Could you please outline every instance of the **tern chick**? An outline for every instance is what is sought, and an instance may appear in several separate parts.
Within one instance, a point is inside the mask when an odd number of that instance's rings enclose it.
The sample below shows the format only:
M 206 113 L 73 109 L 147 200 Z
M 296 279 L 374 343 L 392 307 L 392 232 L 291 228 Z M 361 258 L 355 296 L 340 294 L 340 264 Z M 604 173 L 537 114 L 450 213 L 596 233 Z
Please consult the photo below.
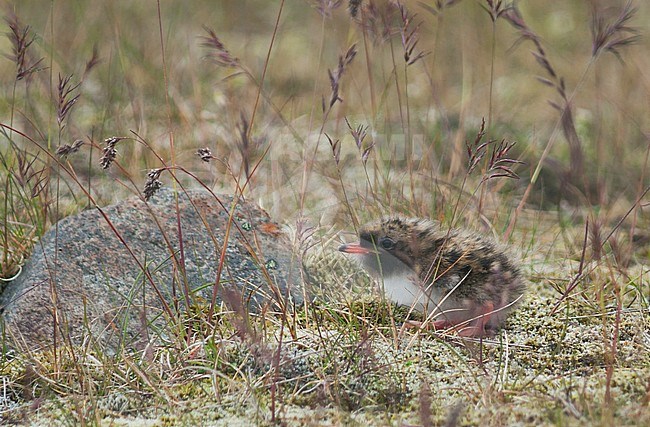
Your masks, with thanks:
M 434 320 L 433 325 L 436 329 L 454 328 L 462 336 L 481 336 L 493 334 L 522 297 L 526 286 L 518 268 L 516 259 L 501 245 L 476 233 L 457 229 L 444 228 L 437 222 L 428 219 L 392 217 L 368 224 L 359 230 L 360 242 L 340 246 L 340 251 L 358 256 L 363 267 L 373 276 L 379 280 L 387 297 L 397 304 L 410 306 Z

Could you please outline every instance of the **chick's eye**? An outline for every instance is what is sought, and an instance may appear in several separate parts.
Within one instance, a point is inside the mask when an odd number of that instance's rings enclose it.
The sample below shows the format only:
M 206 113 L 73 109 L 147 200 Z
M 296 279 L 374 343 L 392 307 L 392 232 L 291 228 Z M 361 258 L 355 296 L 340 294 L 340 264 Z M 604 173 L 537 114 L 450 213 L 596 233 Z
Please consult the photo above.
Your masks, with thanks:
M 380 246 L 384 249 L 389 250 L 394 248 L 395 247 L 395 243 L 392 239 L 388 237 L 383 237 L 385 238 L 380 239 Z

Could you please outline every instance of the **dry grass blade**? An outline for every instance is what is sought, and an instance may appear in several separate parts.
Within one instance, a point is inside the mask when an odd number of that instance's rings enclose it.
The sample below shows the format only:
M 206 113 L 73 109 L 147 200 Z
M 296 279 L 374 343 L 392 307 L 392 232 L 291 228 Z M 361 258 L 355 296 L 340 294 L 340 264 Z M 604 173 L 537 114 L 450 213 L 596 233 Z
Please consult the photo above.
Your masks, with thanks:
M 29 190 L 30 196 L 31 198 L 35 198 L 48 189 L 48 185 L 50 174 L 45 166 L 39 169 L 34 167 L 34 166 L 39 157 L 30 155 L 26 150 L 15 149 L 15 152 L 17 167 L 10 171 L 12 177 L 18 185 Z M 31 156 L 31 160 L 27 158 Z
M 340 161 L 340 150 L 341 152 L 340 140 L 332 140 L 330 136 L 327 134 L 325 134 L 326 138 L 327 138 L 332 150 L 333 156 L 336 164 L 338 165 Z
M 400 14 L 401 22 L 400 29 L 401 41 L 404 52 L 404 59 L 408 67 L 429 54 L 422 51 L 415 51 L 419 40 L 419 30 L 423 22 L 418 22 L 417 24 L 413 24 L 416 14 L 410 13 L 406 7 L 400 3 L 398 3 L 398 7 Z
M 43 70 L 45 68 L 39 66 L 44 58 L 37 59 L 31 59 L 29 55 L 28 50 L 37 37 L 31 33 L 31 27 L 28 25 L 23 27 L 18 18 L 14 13 L 10 13 L 4 20 L 8 24 L 10 31 L 7 35 L 12 45 L 12 55 L 3 55 L 16 64 L 16 80 L 21 80 L 36 72 Z
M 333 11 L 341 6 L 343 0 L 312 0 L 313 7 L 318 11 L 318 13 L 327 18 L 331 18 Z
M 71 144 L 65 144 L 57 148 L 55 153 L 60 157 L 66 157 L 77 152 L 84 144 L 82 140 L 78 139 Z
M 359 9 L 360 11 L 361 19 L 357 18 L 355 21 L 362 26 L 363 32 L 371 37 L 375 46 L 388 41 L 394 35 L 399 33 L 399 20 L 400 22 L 399 11 L 396 2 L 391 1 L 389 2 L 370 2 L 362 3 L 363 7 Z
M 466 140 L 466 148 L 468 156 L 468 173 L 471 173 L 476 167 L 484 156 L 486 152 L 486 148 L 489 143 L 482 143 L 482 140 L 485 135 L 485 118 L 483 118 L 481 125 L 473 143 L 471 145 Z
M 485 172 L 483 177 L 482 182 L 495 178 L 502 177 L 517 179 L 520 177 L 512 170 L 512 165 L 521 164 L 525 163 L 516 159 L 508 158 L 509 151 L 516 145 L 516 142 L 507 142 L 503 139 L 495 146 L 496 140 L 490 140 L 483 142 L 483 139 L 486 133 L 485 128 L 485 120 L 483 117 L 481 125 L 473 143 L 466 142 L 466 148 L 468 156 L 468 174 L 472 173 L 491 148 L 491 152 L 485 168 Z
M 84 72 L 82 76 L 82 82 L 86 78 L 89 73 L 102 61 L 99 57 L 98 49 L 96 43 L 93 47 L 93 50 L 91 58 L 87 61 L 85 67 Z
M 352 44 L 348 49 L 344 55 L 340 56 L 337 68 L 333 71 L 328 68 L 328 74 L 330 82 L 331 92 L 329 104 L 326 109 L 324 104 L 323 106 L 324 113 L 328 111 L 338 102 L 343 102 L 343 99 L 339 95 L 341 78 L 344 74 L 346 69 L 350 64 L 356 55 L 357 53 L 356 44 Z
M 487 6 L 481 5 L 481 6 L 488 14 L 493 23 L 495 22 L 508 11 L 508 9 L 513 6 L 508 4 L 502 0 L 486 0 Z
M 38 158 L 30 154 L 25 150 L 17 149 L 15 151 L 17 167 L 11 170 L 11 174 L 14 180 L 22 187 L 27 186 L 34 176 L 38 175 L 44 171 L 42 170 L 35 170 L 34 164 Z M 27 158 L 31 156 L 31 160 Z
M 569 179 L 575 182 L 576 178 L 582 177 L 584 170 L 584 159 L 582 147 L 582 143 L 576 129 L 571 106 L 572 105 L 565 101 L 565 105 L 561 112 L 561 124 L 563 133 L 568 143 L 571 166 L 569 173 Z
M 368 126 L 359 125 L 357 128 L 353 128 L 349 122 L 347 118 L 344 119 L 352 136 L 355 141 L 357 148 L 361 149 L 363 146 L 363 142 L 367 134 Z
M 348 10 L 350 14 L 350 15 L 353 19 L 356 18 L 360 8 L 362 1 L 363 0 L 349 0 L 348 5 Z
M 203 58 L 210 61 L 220 66 L 227 67 L 235 67 L 239 66 L 239 60 L 231 55 L 224 45 L 219 39 L 214 31 L 210 28 L 204 25 L 203 28 L 208 34 L 208 36 L 199 36 L 202 41 L 201 46 L 208 49 L 210 51 Z
M 103 169 L 108 169 L 115 159 L 117 155 L 117 151 L 115 147 L 118 142 L 130 138 L 124 137 L 111 137 L 104 140 L 106 145 L 103 150 L 103 154 L 100 160 L 100 164 Z
M 605 15 L 607 11 L 604 12 L 594 7 L 591 24 L 592 46 L 592 56 L 597 56 L 600 52 L 604 51 L 612 53 L 620 60 L 622 60 L 619 50 L 624 47 L 634 44 L 639 41 L 640 37 L 638 30 L 628 25 L 629 21 L 633 18 L 637 11 L 637 8 L 633 7 L 631 2 L 629 1 L 611 23 Z
M 546 56 L 541 44 L 540 38 L 528 26 L 517 7 L 513 4 L 500 15 L 519 32 L 520 36 L 518 40 L 514 43 L 513 48 L 522 42 L 528 40 L 532 42 L 535 46 L 537 51 L 542 57 Z M 555 71 L 550 67 L 546 70 L 555 78 Z
M 589 223 L 588 220 L 585 224 L 585 228 L 581 254 L 579 267 L 577 272 L 575 275 L 566 287 L 563 293 L 557 301 L 550 313 L 551 315 L 555 313 L 561 305 L 561 304 L 571 293 L 578 285 L 583 277 L 585 257 L 586 253 L 587 244 L 589 233 Z
M 436 0 L 433 2 L 426 3 L 419 0 L 418 5 L 429 12 L 435 16 L 441 13 L 444 9 L 452 6 L 460 2 L 462 0 Z
M 240 121 L 237 127 L 240 136 L 236 143 L 236 145 L 242 160 L 242 165 L 246 179 L 251 178 L 251 165 L 253 165 L 259 142 L 254 139 L 256 138 L 251 138 L 251 132 L 250 123 L 243 111 L 240 115 Z
M 64 127 L 63 123 L 65 120 L 71 109 L 78 100 L 80 96 L 79 94 L 71 97 L 72 92 L 79 88 L 79 84 L 71 86 L 70 82 L 73 75 L 62 77 L 60 74 L 58 80 L 57 93 L 58 97 L 57 98 L 58 103 L 57 108 L 57 122 L 62 129 Z
M 367 136 L 368 126 L 359 125 L 355 128 L 352 127 L 347 118 L 345 118 L 346 123 L 354 140 L 357 147 L 361 154 L 361 158 L 364 164 L 366 163 L 369 156 L 375 144 L 374 142 L 364 143 L 366 136 Z
M 546 52 L 542 46 L 540 37 L 530 29 L 520 12 L 515 5 L 511 5 L 500 14 L 521 34 L 516 44 L 526 40 L 531 41 L 536 48 L 531 52 L 539 66 L 548 74 L 548 78 L 538 76 L 537 80 L 546 86 L 553 87 L 562 99 L 561 104 L 550 100 L 549 104 L 559 111 L 561 128 L 569 147 L 570 160 L 571 166 L 566 175 L 569 182 L 576 184 L 583 175 L 584 171 L 584 160 L 583 145 L 576 129 L 570 100 L 567 94 L 564 78 L 558 75 L 547 56 Z
M 512 159 L 507 157 L 510 150 L 516 145 L 516 141 L 508 142 L 502 139 L 498 146 L 494 146 L 488 164 L 488 171 L 486 175 L 483 179 L 485 181 L 493 178 L 502 177 L 515 179 L 519 179 L 519 177 L 512 169 L 512 165 L 520 164 L 524 164 L 524 162 L 516 159 Z
M 146 181 L 144 187 L 143 192 L 145 200 L 149 201 L 152 196 L 162 187 L 162 183 L 159 179 L 161 174 L 166 168 L 159 168 L 157 169 L 152 169 L 148 172 Z

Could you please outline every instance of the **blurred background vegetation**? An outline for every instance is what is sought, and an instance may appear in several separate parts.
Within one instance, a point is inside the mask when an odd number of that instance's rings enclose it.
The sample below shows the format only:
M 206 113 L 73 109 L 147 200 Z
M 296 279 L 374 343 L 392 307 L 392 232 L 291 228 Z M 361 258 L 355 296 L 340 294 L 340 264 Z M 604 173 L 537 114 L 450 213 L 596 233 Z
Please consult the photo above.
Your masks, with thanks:
M 518 172 L 526 181 L 551 138 L 553 143 L 544 174 L 531 200 L 557 202 L 566 194 L 555 194 L 570 168 L 569 145 L 563 136 L 551 137 L 560 117 L 548 102 L 563 103 L 555 89 L 540 82 L 536 76 L 550 77 L 533 55 L 534 45 L 503 18 L 491 21 L 488 2 L 404 2 L 415 26 L 419 24 L 417 50 L 427 54 L 405 70 L 399 31 L 399 12 L 375 1 L 378 23 L 367 9 L 352 19 L 347 2 L 293 1 L 285 2 L 270 57 L 266 60 L 281 2 L 255 1 L 229 2 L 162 2 L 159 17 L 155 2 L 41 2 L 23 1 L 4 6 L 7 16 L 14 14 L 35 38 L 27 53 L 43 69 L 16 83 L 15 65 L 9 58 L 0 62 L 4 95 L 0 109 L 5 124 L 12 115 L 15 126 L 52 147 L 78 139 L 101 140 L 112 135 L 129 136 L 131 129 L 146 139 L 160 156 L 170 159 L 170 133 L 174 133 L 175 161 L 198 168 L 195 148 L 206 146 L 239 173 L 242 157 L 238 148 L 242 115 L 250 120 L 264 68 L 263 99 L 256 111 L 250 157 L 255 159 L 270 145 L 264 164 L 274 158 L 276 140 L 283 139 L 281 155 L 301 161 L 322 125 L 321 97 L 329 98 L 328 69 L 335 69 L 339 55 L 355 42 L 360 53 L 344 75 L 340 103 L 323 127 L 332 138 L 344 138 L 346 116 L 353 125 L 369 125 L 374 141 L 387 151 L 404 134 L 423 146 L 421 171 L 435 169 L 435 177 L 450 180 L 464 173 L 464 141 L 474 139 L 482 117 L 488 118 L 488 137 L 518 142 L 518 155 L 529 164 Z M 648 38 L 619 48 L 620 58 L 605 51 L 595 59 L 591 30 L 594 11 L 612 22 L 620 12 L 625 2 L 593 1 L 516 2 L 527 27 L 537 34 L 553 69 L 565 84 L 584 161 L 584 175 L 570 183 L 591 203 L 605 203 L 622 196 L 633 201 L 644 166 L 648 143 Z M 54 136 L 57 75 L 71 75 L 81 97 L 72 110 L 61 142 Z M 251 77 L 245 76 L 238 67 L 224 68 L 204 60 L 209 51 L 201 46 L 204 26 L 210 27 Z M 121 165 L 136 177 L 144 170 L 159 166 L 156 157 L 135 143 L 121 146 Z M 283 178 L 261 173 L 251 181 L 250 189 L 283 188 Z M 647 5 L 642 4 L 627 25 L 642 33 L 650 17 Z M 2 39 L 0 50 L 9 55 L 13 48 L 9 38 Z M 99 63 L 84 75 L 95 48 Z M 103 198 L 111 198 L 110 191 L 96 188 Z M 405 125 L 406 101 L 411 116 Z
M 4 5 L 6 37 L 0 39 L 1 113 L 3 126 L 2 147 L 6 199 L 14 201 L 10 220 L 20 223 L 38 222 L 38 234 L 51 222 L 92 202 L 104 204 L 141 190 L 149 169 L 178 164 L 195 176 L 179 173 L 180 180 L 195 180 L 224 192 L 241 191 L 267 208 L 274 217 L 290 222 L 302 216 L 344 226 L 381 213 L 400 212 L 454 221 L 460 196 L 479 211 L 492 208 L 490 219 L 506 231 L 515 207 L 551 210 L 561 206 L 609 212 L 607 221 L 617 219 L 642 195 L 647 183 L 650 83 L 650 43 L 645 36 L 650 16 L 648 4 L 604 1 L 452 1 L 359 2 L 293 1 L 233 1 L 156 2 L 9 2 Z M 506 156 L 524 163 L 506 165 L 520 180 L 488 180 L 490 149 L 474 177 L 468 175 L 466 144 L 474 141 L 484 118 L 487 122 L 485 140 L 517 142 Z M 99 165 L 104 139 L 115 136 L 133 138 L 118 143 L 117 167 L 102 172 Z M 357 53 L 337 81 L 338 98 L 330 107 L 333 88 L 328 74 L 353 44 Z M 18 204 L 29 205 L 53 177 L 57 178 L 56 194 L 41 198 L 40 214 L 20 212 Z M 79 96 L 61 119 L 59 79 L 69 78 L 67 100 Z M 78 139 L 85 142 L 82 151 L 56 161 L 55 150 Z M 28 72 L 17 80 L 17 35 L 24 35 L 23 67 Z M 203 163 L 195 151 L 207 146 L 214 161 Z M 57 162 L 77 175 L 74 183 Z M 215 59 L 224 54 L 233 61 L 227 65 Z M 351 129 L 368 135 L 357 142 Z M 407 65 L 403 55 L 410 49 L 412 63 Z M 57 210 L 47 209 L 56 198 Z

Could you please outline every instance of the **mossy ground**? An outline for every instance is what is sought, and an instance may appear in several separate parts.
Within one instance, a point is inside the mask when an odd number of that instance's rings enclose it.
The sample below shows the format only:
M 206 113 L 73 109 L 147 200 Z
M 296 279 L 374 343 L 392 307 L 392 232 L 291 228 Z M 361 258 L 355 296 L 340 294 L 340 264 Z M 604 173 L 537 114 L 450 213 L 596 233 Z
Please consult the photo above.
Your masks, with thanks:
M 624 299 L 619 314 L 610 301 L 601 306 L 587 292 L 596 284 L 586 282 L 561 303 L 561 293 L 546 279 L 531 280 L 528 294 L 497 336 L 482 340 L 466 339 L 450 334 L 402 327 L 409 311 L 383 302 L 367 277 L 339 253 L 329 252 L 311 258 L 315 277 L 326 271 L 321 300 L 291 315 L 292 331 L 280 327 L 282 316 L 250 317 L 250 332 L 242 332 L 234 316 L 222 315 L 217 335 L 195 342 L 179 355 L 173 348 L 158 348 L 150 355 L 125 355 L 123 360 L 113 360 L 112 380 L 101 377 L 108 367 L 87 352 L 76 362 L 84 367 L 85 391 L 71 378 L 62 377 L 58 386 L 48 383 L 51 355 L 32 355 L 31 360 L 17 355 L 3 366 L 6 399 L 5 421 L 40 425 L 93 422 L 103 425 L 273 425 L 277 422 L 286 425 L 442 425 L 456 417 L 459 425 L 642 425 L 650 422 L 650 314 L 645 304 L 649 295 L 639 293 L 635 283 L 644 280 L 648 268 L 640 264 L 628 272 L 629 282 L 619 282 Z M 548 277 L 567 276 L 563 267 L 553 272 L 553 264 L 545 265 Z M 62 368 L 74 377 L 75 365 L 70 361 Z M 592 277 L 606 276 L 602 266 L 594 271 Z M 118 375 L 132 375 L 132 386 L 123 378 Z M 29 388 L 35 396 L 23 395 Z

